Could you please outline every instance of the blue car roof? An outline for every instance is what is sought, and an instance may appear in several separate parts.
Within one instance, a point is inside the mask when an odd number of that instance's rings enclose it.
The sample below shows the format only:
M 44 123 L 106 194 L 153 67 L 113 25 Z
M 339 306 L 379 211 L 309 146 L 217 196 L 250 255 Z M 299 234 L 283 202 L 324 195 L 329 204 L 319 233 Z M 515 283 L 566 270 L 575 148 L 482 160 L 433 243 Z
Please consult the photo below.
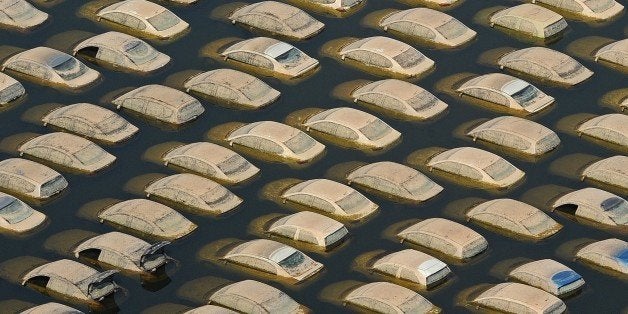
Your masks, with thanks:
M 559 287 L 561 287 L 567 285 L 576 281 L 582 278 L 579 274 L 572 270 L 565 270 L 555 273 L 551 278 L 552 282 L 558 286 Z

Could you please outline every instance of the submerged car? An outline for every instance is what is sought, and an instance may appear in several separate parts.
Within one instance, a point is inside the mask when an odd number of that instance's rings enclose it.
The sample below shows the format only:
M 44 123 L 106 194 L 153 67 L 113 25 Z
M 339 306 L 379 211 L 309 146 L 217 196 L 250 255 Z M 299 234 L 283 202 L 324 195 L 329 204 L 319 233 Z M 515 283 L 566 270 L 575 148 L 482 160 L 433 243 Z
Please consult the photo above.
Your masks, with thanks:
M 197 225 L 191 222 L 176 211 L 169 207 L 156 202 L 144 199 L 133 199 L 114 204 L 101 210 L 98 214 L 98 218 L 102 224 L 105 221 L 135 231 L 135 232 L 169 240 L 175 240 L 187 235 L 196 229 Z
M 613 0 L 565 0 L 561 1 L 551 0 L 532 0 L 532 3 L 540 3 L 545 4 L 553 8 L 561 9 L 574 14 L 584 17 L 599 20 L 608 20 L 620 14 L 624 8 L 621 4 Z
M 100 272 L 92 268 L 71 260 L 66 259 L 62 259 L 42 265 L 31 270 L 22 277 L 22 286 L 32 282 L 36 284 L 44 281 L 46 290 L 52 292 L 60 294 L 65 297 L 84 302 L 97 302 L 114 293 L 119 287 L 113 280 L 113 275 L 117 273 L 117 270 L 111 270 Z
M 326 134 L 355 147 L 367 147 L 377 151 L 388 147 L 397 142 L 401 137 L 401 133 L 394 129 L 377 117 L 365 112 L 355 109 L 347 107 L 342 107 L 325 110 L 315 114 L 304 120 L 302 124 L 308 132 L 312 130 Z
M 628 242 L 615 238 L 612 238 L 604 240 L 598 241 L 587 245 L 581 248 L 576 254 L 576 258 L 597 266 L 615 271 L 625 275 L 628 274 Z
M 224 182 L 232 184 L 240 183 L 249 179 L 259 173 L 260 169 L 255 166 L 239 154 L 229 149 L 213 143 L 205 142 L 197 142 L 179 146 L 173 149 L 164 154 L 163 159 L 165 165 L 171 164 L 197 173 L 204 176 Z
M 243 200 L 221 185 L 209 179 L 192 174 L 186 173 L 170 175 L 151 183 L 144 189 L 148 198 L 152 195 L 159 197 L 191 209 L 216 215 L 224 214 L 234 209 L 243 202 Z
M 371 67 L 379 71 L 383 71 L 389 75 L 399 75 L 405 78 L 417 77 L 425 73 L 429 70 L 434 67 L 434 61 L 428 58 L 416 49 L 405 43 L 391 38 L 379 36 L 375 36 L 357 40 L 346 45 L 339 52 L 341 60 L 351 59 L 362 65 Z
M 307 211 L 303 211 L 297 213 L 282 217 L 272 222 L 266 229 L 267 234 L 274 235 L 317 246 L 326 249 L 336 246 L 346 238 L 349 232 L 343 224 L 333 219 L 314 212 Z
M 307 308 L 298 303 L 287 294 L 272 286 L 255 280 L 244 280 L 221 287 L 209 296 L 209 302 L 243 313 L 284 313 L 305 314 L 309 312 Z
M 624 68 L 624 69 L 628 68 L 628 39 L 624 39 L 622 40 L 616 41 L 605 46 L 596 51 L 595 56 L 595 62 L 600 60 L 618 65 Z
M 127 0 L 114 3 L 98 11 L 96 15 L 99 21 L 102 19 L 119 25 L 127 29 L 163 39 L 174 37 L 189 28 L 189 24 L 184 21 L 167 9 L 155 3 L 145 0 Z
M 12 101 L 17 99 L 22 96 L 26 93 L 25 89 L 20 82 L 5 74 L 0 72 L 0 106 L 8 104 Z
M 139 131 L 138 128 L 114 112 L 99 106 L 87 103 L 77 103 L 58 108 L 51 111 L 41 119 L 45 127 L 49 124 L 79 135 L 88 137 L 93 139 L 110 143 L 117 143 L 129 138 Z
M 117 158 L 89 140 L 72 134 L 60 132 L 55 132 L 36 137 L 20 145 L 18 149 L 21 157 L 24 154 L 48 161 L 54 164 L 89 173 L 93 173 L 101 170 L 112 164 Z
M 108 63 L 111 65 L 133 71 L 146 73 L 158 70 L 170 62 L 170 57 L 158 51 L 144 41 L 135 37 L 122 33 L 112 31 L 91 37 L 77 44 L 73 49 L 73 55 L 83 55 L 101 61 Z
M 593 72 L 571 57 L 558 51 L 543 47 L 528 47 L 505 54 L 498 60 L 498 64 L 501 69 L 507 68 L 514 71 L 523 73 L 544 81 L 571 86 L 581 83 L 593 75 Z
M 509 271 L 508 276 L 526 284 L 539 288 L 559 297 L 572 293 L 582 288 L 585 283 L 584 279 L 577 273 L 570 268 L 558 262 L 551 259 L 544 259 L 525 263 Z
M 475 37 L 477 33 L 450 15 L 428 8 L 413 8 L 392 13 L 383 18 L 379 22 L 379 26 L 385 31 L 393 30 L 407 36 L 450 47 L 458 47 L 470 41 Z
M 229 133 L 226 138 L 230 146 L 237 145 L 252 149 L 265 154 L 286 160 L 292 160 L 301 163 L 306 163 L 316 158 L 325 151 L 325 146 L 312 138 L 304 132 L 291 126 L 273 121 L 260 121 L 243 125 Z
M 383 256 L 374 261 L 369 268 L 375 271 L 396 278 L 419 284 L 426 287 L 430 287 L 442 282 L 451 274 L 451 270 L 444 262 L 425 253 L 411 249 L 407 249 L 400 251 L 391 253 Z
M 444 188 L 437 184 L 429 178 L 413 168 L 395 162 L 383 161 L 365 165 L 351 171 L 346 177 L 349 185 L 357 185 L 365 188 L 369 190 L 378 192 L 392 197 L 415 202 L 420 202 L 427 201 L 441 192 Z
M 10 192 L 36 199 L 46 199 L 51 197 L 67 188 L 68 184 L 67 180 L 58 172 L 42 164 L 25 159 L 19 158 L 11 158 L 0 161 L 0 188 Z
M 246 73 L 240 71 L 229 69 L 218 69 L 201 73 L 189 78 L 184 84 L 186 92 L 193 91 L 200 94 L 231 105 L 236 105 L 248 109 L 257 109 L 269 105 L 277 100 L 281 93 L 270 86 L 260 79 Z
M 525 81 L 506 74 L 498 73 L 490 73 L 473 78 L 463 83 L 457 90 L 461 95 L 466 95 L 480 99 L 505 108 L 529 114 L 538 112 L 548 107 L 554 103 L 554 98 L 546 94 L 533 85 Z
M 618 113 L 616 114 L 606 114 L 592 118 L 584 122 L 577 127 L 578 136 L 585 135 L 613 144 L 618 145 L 628 150 L 628 116 Z
M 542 211 L 537 208 L 522 202 L 506 198 L 487 201 L 477 205 L 466 212 L 466 216 L 468 220 L 473 220 L 478 222 L 513 234 L 515 238 L 522 237 L 536 239 L 544 239 L 558 232 L 563 227 Z
M 300 282 L 305 280 L 319 272 L 323 268 L 323 264 L 317 262 L 298 250 L 282 243 L 265 239 L 256 239 L 238 245 L 228 251 L 221 259 L 227 261 L 274 275 L 285 278 L 291 279 Z
M 609 192 L 595 188 L 584 188 L 563 195 L 554 201 L 552 207 L 554 210 L 563 206 L 576 206 L 575 215 L 601 224 L 613 226 L 624 226 L 628 225 L 628 201 L 621 197 Z
M 22 233 L 30 231 L 42 225 L 47 219 L 45 214 L 35 210 L 19 199 L 8 194 L 0 192 L 0 229 L 17 233 Z
M 526 3 L 502 10 L 495 13 L 490 17 L 490 27 L 496 25 L 530 36 L 542 38 L 548 38 L 556 35 L 565 30 L 568 26 L 567 22 L 561 15 L 543 7 L 528 3 Z
M 36 27 L 47 21 L 49 16 L 48 14 L 37 9 L 25 0 L 0 0 L 0 25 L 12 28 L 16 28 L 22 30 L 24 30 Z
M 193 97 L 185 93 L 167 86 L 152 84 L 137 88 L 115 98 L 112 102 L 118 110 L 123 107 L 149 118 L 176 125 L 180 125 L 193 120 L 202 114 L 205 110 L 199 101 Z
M 502 312 L 519 313 L 549 313 L 556 314 L 565 312 L 567 308 L 564 302 L 555 296 L 543 290 L 530 286 L 518 283 L 501 283 L 495 285 L 484 291 L 472 300 L 470 303 L 483 307 Z
M 628 191 L 628 156 L 617 155 L 600 160 L 589 165 L 581 172 L 581 180 L 590 179 L 607 185 L 616 186 Z
M 305 0 L 304 2 L 318 6 L 322 8 L 329 9 L 342 12 L 351 10 L 356 7 L 367 0 Z
M 448 105 L 426 90 L 416 85 L 401 80 L 393 79 L 386 79 L 369 83 L 358 88 L 351 92 L 351 96 L 356 103 L 364 103 L 368 105 L 394 115 L 399 115 L 414 120 L 424 120 L 432 118 L 444 112 L 448 107 Z
M 150 244 L 145 241 L 130 235 L 114 231 L 87 239 L 78 245 L 73 251 L 76 259 L 83 255 L 92 256 L 96 256 L 95 259 L 102 263 L 110 265 L 123 270 L 135 272 L 153 272 L 158 268 L 166 264 L 170 259 L 164 252 L 164 247 L 170 243 L 166 241 Z
M 264 37 L 256 37 L 235 43 L 220 53 L 227 60 L 231 59 L 263 70 L 270 71 L 273 75 L 277 75 L 292 78 L 304 76 L 308 74 L 318 66 L 319 61 L 309 56 L 297 48 L 287 43 L 272 38 Z
M 358 312 L 393 313 L 437 313 L 441 310 L 432 304 L 431 302 L 412 290 L 392 283 L 384 282 L 374 282 L 363 284 L 351 290 L 342 297 L 343 304 L 348 304 L 359 308 Z
M 441 253 L 451 258 L 462 260 L 469 259 L 485 251 L 488 247 L 488 242 L 482 235 L 463 225 L 443 218 L 429 218 L 416 223 L 398 232 L 397 237 L 404 241 L 416 244 Z
M 358 220 L 363 219 L 375 213 L 379 206 L 371 201 L 359 192 L 350 187 L 337 182 L 325 179 L 312 179 L 294 185 L 285 190 L 281 195 L 282 202 L 285 203 L 288 201 L 308 207 L 329 215 L 343 219 L 352 220 Z
M 542 125 L 532 121 L 512 116 L 501 116 L 485 122 L 475 127 L 471 130 L 467 132 L 467 136 L 471 137 L 474 141 L 481 140 L 510 149 L 514 150 L 520 153 L 537 156 L 544 154 L 554 149 L 560 144 L 560 140 L 557 134 L 550 129 Z
M 459 148 L 450 149 L 434 156 L 428 161 L 427 165 L 430 171 L 437 169 L 477 183 L 484 184 L 501 188 L 507 188 L 519 182 L 526 174 L 514 166 L 506 160 L 499 156 L 484 150 L 471 147 L 461 147 Z
M 274 1 L 262 1 L 241 7 L 235 10 L 229 17 L 233 24 L 242 24 L 249 27 L 300 40 L 312 37 L 322 31 L 324 24 L 312 17 L 302 10 L 291 5 Z
M 2 64 L 2 70 L 8 69 L 43 82 L 48 85 L 56 85 L 71 89 L 76 89 L 84 87 L 93 83 L 100 77 L 100 73 L 88 67 L 80 61 L 68 54 L 48 47 L 37 47 L 16 54 L 5 60 Z

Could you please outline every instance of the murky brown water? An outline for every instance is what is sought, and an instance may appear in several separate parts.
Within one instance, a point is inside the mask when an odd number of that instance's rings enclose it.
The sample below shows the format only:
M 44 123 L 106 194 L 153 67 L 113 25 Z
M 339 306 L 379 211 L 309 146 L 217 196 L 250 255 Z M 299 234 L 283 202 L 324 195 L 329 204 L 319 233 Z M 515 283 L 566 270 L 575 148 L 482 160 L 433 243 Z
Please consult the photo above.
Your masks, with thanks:
M 206 261 L 206 255 L 222 238 L 253 239 L 259 231 L 251 223 L 260 216 L 291 212 L 272 201 L 261 191 L 269 183 L 285 178 L 308 179 L 334 176 L 327 171 L 340 163 L 353 162 L 393 161 L 413 163 L 435 147 L 481 146 L 459 135 L 459 127 L 472 121 L 495 117 L 499 114 L 471 104 L 444 90 L 438 90 L 442 80 L 464 72 L 482 74 L 499 70 L 486 61 L 485 51 L 507 47 L 522 48 L 531 45 L 477 22 L 476 13 L 497 6 L 512 6 L 521 2 L 512 0 L 467 0 L 448 12 L 479 33 L 477 39 L 461 50 L 436 50 L 415 46 L 436 62 L 436 71 L 417 82 L 450 105 L 449 112 L 435 121 L 420 123 L 404 122 L 379 115 L 403 134 L 402 142 L 383 154 L 370 155 L 330 145 L 324 158 L 309 167 L 296 169 L 285 165 L 248 158 L 261 169 L 261 176 L 247 185 L 229 188 L 246 201 L 236 213 L 219 219 L 182 213 L 200 227 L 193 234 L 171 245 L 167 251 L 179 262 L 167 267 L 168 279 L 142 284 L 139 277 L 117 275 L 117 282 L 126 289 L 110 309 L 135 314 L 149 308 L 166 314 L 174 307 L 151 308 L 164 302 L 192 306 L 202 305 L 195 300 L 201 291 L 220 282 L 256 278 L 283 290 L 299 302 L 320 313 L 341 312 L 342 308 L 325 300 L 334 287 L 323 290 L 333 284 L 350 280 L 366 282 L 384 279 L 368 274 L 361 266 L 368 255 L 381 250 L 398 250 L 408 247 L 392 239 L 386 230 L 389 226 L 411 219 L 445 217 L 468 225 L 488 239 L 490 249 L 479 259 L 467 264 L 450 264 L 455 277 L 432 291 L 421 291 L 431 302 L 450 313 L 469 310 L 458 305 L 458 295 L 467 288 L 484 283 L 498 283 L 504 281 L 503 266 L 515 260 L 553 258 L 567 265 L 583 276 L 587 284 L 581 293 L 565 301 L 572 313 L 616 313 L 627 310 L 626 280 L 588 267 L 572 259 L 570 249 L 584 238 L 600 240 L 615 236 L 626 240 L 626 235 L 579 222 L 561 212 L 549 214 L 565 227 L 555 236 L 540 242 L 517 241 L 464 221 L 459 209 L 471 198 L 510 197 L 547 209 L 543 202 L 557 191 L 587 187 L 590 183 L 578 181 L 573 168 L 592 156 L 607 157 L 620 153 L 611 147 L 601 146 L 563 130 L 559 121 L 576 114 L 602 114 L 614 111 L 600 102 L 608 92 L 627 87 L 626 75 L 595 62 L 584 54 L 588 43 L 600 42 L 600 38 L 586 39 L 593 36 L 616 40 L 625 38 L 628 34 L 626 14 L 609 25 L 591 25 L 569 19 L 570 28 L 563 38 L 549 47 L 569 53 L 595 72 L 592 79 L 574 88 L 567 89 L 535 84 L 557 100 L 553 108 L 530 118 L 557 131 L 563 142 L 558 149 L 540 160 L 528 160 L 505 153 L 499 153 L 526 173 L 525 182 L 512 190 L 493 192 L 456 185 L 442 177 L 429 175 L 445 188 L 444 192 L 421 206 L 398 204 L 367 194 L 381 209 L 378 215 L 364 223 L 349 226 L 352 236 L 348 242 L 330 252 L 309 252 L 310 256 L 326 265 L 324 272 L 301 285 L 285 284 Z M 342 19 L 312 14 L 326 24 L 324 31 L 312 39 L 295 45 L 321 61 L 321 69 L 313 76 L 296 85 L 269 78 L 263 79 L 283 94 L 278 102 L 259 111 L 238 111 L 203 102 L 206 112 L 195 121 L 179 129 L 167 128 L 125 112 L 123 116 L 140 128 L 139 134 L 123 144 L 104 148 L 119 158 L 112 167 L 91 177 L 64 172 L 70 184 L 67 192 L 53 202 L 35 208 L 49 215 L 50 223 L 44 230 L 25 238 L 3 236 L 0 255 L 1 261 L 23 256 L 32 256 L 52 261 L 64 257 L 57 252 L 60 232 L 77 229 L 98 233 L 113 231 L 112 227 L 87 219 L 89 209 L 107 202 L 102 199 L 126 199 L 142 197 L 129 181 L 139 176 L 158 173 L 171 174 L 176 172 L 155 162 L 148 149 L 164 142 L 190 142 L 206 140 L 210 128 L 233 121 L 248 122 L 263 120 L 283 121 L 292 111 L 308 108 L 327 108 L 356 105 L 336 98 L 333 92 L 339 84 L 356 80 L 377 80 L 375 76 L 341 65 L 319 50 L 329 41 L 344 37 L 362 37 L 385 34 L 361 24 L 363 17 L 380 10 L 409 8 L 402 3 L 389 0 L 369 0 L 366 6 L 355 15 Z M 248 38 L 252 36 L 248 31 L 211 17 L 213 9 L 231 2 L 226 0 L 200 0 L 195 6 L 167 6 L 193 27 L 187 35 L 172 43 L 154 43 L 155 47 L 173 58 L 172 63 L 156 74 L 144 76 L 115 72 L 93 65 L 105 77 L 100 84 L 82 93 L 72 94 L 22 81 L 29 95 L 23 102 L 0 112 L 0 138 L 27 133 L 48 133 L 50 129 L 32 122 L 33 108 L 44 104 L 89 102 L 113 108 L 102 99 L 109 93 L 132 86 L 179 81 L 173 74 L 191 70 L 207 70 L 223 67 L 224 63 L 205 56 L 206 45 L 227 38 Z M 0 31 L 0 45 L 28 48 L 44 45 L 67 48 L 78 34 L 106 32 L 108 28 L 79 16 L 80 1 L 67 0 L 50 7 L 43 7 L 53 18 L 45 26 L 29 34 Z M 53 300 L 35 291 L 0 279 L 0 299 L 17 299 L 38 304 Z M 16 156 L 15 151 L 1 151 L 0 159 Z M 7 139 L 1 146 L 12 146 Z

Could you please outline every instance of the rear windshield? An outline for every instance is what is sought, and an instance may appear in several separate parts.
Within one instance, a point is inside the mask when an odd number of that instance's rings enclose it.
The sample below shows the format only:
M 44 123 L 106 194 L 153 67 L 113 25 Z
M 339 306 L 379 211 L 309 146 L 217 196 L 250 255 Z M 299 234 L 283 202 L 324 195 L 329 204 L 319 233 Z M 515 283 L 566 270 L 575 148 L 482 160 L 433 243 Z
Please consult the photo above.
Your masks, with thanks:
M 156 220 L 155 223 L 159 228 L 165 231 L 182 231 L 187 224 L 183 216 L 173 211 Z
M 255 80 L 239 90 L 244 94 L 247 99 L 251 100 L 255 100 L 261 98 L 269 93 L 271 89 L 267 84 L 260 80 Z
M 299 12 L 288 18 L 283 21 L 288 25 L 288 27 L 294 31 L 297 31 L 306 28 L 315 22 L 313 18 L 303 11 L 299 11 Z
M 539 90 L 535 87 L 533 85 L 529 85 L 524 88 L 516 92 L 511 95 L 516 102 L 520 105 L 525 108 L 526 107 L 533 103 L 533 100 L 537 97 Z
M 520 222 L 525 226 L 525 227 L 531 234 L 536 235 L 540 234 L 551 229 L 555 226 L 555 222 L 544 213 L 539 211 L 527 218 Z
M 336 202 L 337 205 L 346 212 L 350 214 L 358 212 L 368 205 L 369 205 L 370 201 L 365 197 L 357 191 L 353 191 L 342 199 Z
M 391 132 L 391 129 L 386 123 L 379 119 L 377 119 L 363 127 L 359 129 L 368 139 L 373 140 L 377 140 L 384 137 L 386 135 Z
M 14 3 L 2 9 L 2 11 L 6 13 L 12 21 L 25 21 L 30 19 L 34 17 L 36 12 L 33 6 L 26 1 L 14 1 Z
M 217 166 L 221 171 L 227 175 L 242 172 L 249 168 L 250 165 L 248 161 L 242 157 L 238 155 L 234 155 L 217 164 Z
M 408 49 L 394 57 L 392 58 L 403 68 L 409 68 L 415 66 L 421 62 L 424 58 L 424 56 L 414 48 L 408 48 Z
M 97 128 L 102 132 L 106 134 L 113 134 L 124 129 L 129 124 L 126 120 L 120 116 L 116 115 L 111 115 L 97 124 Z
M 441 26 L 436 27 L 436 30 L 443 36 L 447 39 L 453 39 L 458 37 L 462 35 L 467 31 L 467 27 L 457 19 L 453 18 Z
M 158 54 L 156 50 L 146 43 L 142 41 L 137 40 L 132 42 L 125 45 L 125 50 L 128 56 L 135 64 L 139 65 L 144 64 L 156 58 Z
M 0 209 L 0 217 L 6 220 L 9 224 L 13 224 L 18 223 L 22 221 L 31 216 L 34 211 L 33 209 L 20 203 L 18 200 L 14 199 L 10 202 L 3 202 Z M 0 202 L 4 201 L 0 198 Z
M 61 175 L 60 175 L 45 183 L 41 186 L 41 191 L 42 195 L 45 195 L 50 196 L 63 189 L 67 186 L 67 182 L 63 176 Z
M 275 58 L 276 61 L 282 64 L 287 68 L 296 66 L 302 58 L 303 56 L 302 52 L 295 48 L 293 48 L 280 55 Z
M 18 82 L 15 83 L 2 90 L 0 90 L 0 103 L 7 103 L 17 98 L 23 94 L 24 93 L 24 89 L 22 85 Z
M 417 175 L 413 177 L 400 184 L 401 186 L 407 190 L 410 194 L 415 195 L 420 195 L 428 191 L 434 187 L 435 183 L 428 179 L 424 179 L 421 175 Z
M 78 152 L 74 153 L 74 155 L 81 163 L 85 165 L 89 165 L 97 162 L 103 159 L 107 153 L 103 149 L 92 143 L 87 146 Z
M 618 197 L 614 197 L 606 200 L 600 204 L 602 208 L 606 213 L 616 224 L 621 225 L 628 223 L 628 202 Z
M 570 78 L 575 76 L 584 71 L 584 66 L 583 66 L 579 63 L 576 61 L 569 61 L 571 62 L 566 62 L 562 63 L 554 68 L 554 69 L 558 74 L 560 77 L 565 78 Z
M 499 159 L 499 160 L 485 168 L 484 169 L 489 176 L 495 180 L 498 181 L 506 178 L 516 171 L 515 167 L 504 159 Z
M 593 11 L 597 13 L 603 12 L 609 9 L 609 8 L 613 6 L 614 2 L 613 0 L 587 0 L 583 3 Z
M 166 10 L 161 13 L 150 18 L 148 18 L 148 22 L 158 31 L 162 31 L 170 28 L 178 24 L 180 20 L 177 16 L 170 11 Z
M 288 148 L 296 154 L 302 153 L 313 147 L 316 143 L 316 141 L 308 135 L 300 131 L 297 135 L 286 141 L 284 143 Z
M 348 232 L 347 228 L 343 226 L 344 227 L 342 227 L 326 237 L 325 240 L 325 245 L 330 245 L 335 243 L 344 238 L 348 233 Z
M 58 65 L 53 67 L 53 70 L 61 77 L 65 80 L 70 80 L 78 77 L 86 72 L 87 67 L 83 64 L 74 58 L 70 57 L 65 61 Z

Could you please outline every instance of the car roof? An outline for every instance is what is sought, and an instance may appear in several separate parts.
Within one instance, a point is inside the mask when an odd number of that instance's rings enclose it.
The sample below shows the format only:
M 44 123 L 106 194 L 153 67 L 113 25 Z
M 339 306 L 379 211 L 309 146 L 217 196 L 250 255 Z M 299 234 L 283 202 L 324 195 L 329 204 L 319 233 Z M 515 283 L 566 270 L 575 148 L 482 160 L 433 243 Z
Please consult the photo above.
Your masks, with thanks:
M 459 223 L 443 218 L 428 218 L 410 226 L 399 232 L 399 235 L 415 233 L 427 233 L 442 238 L 446 238 L 462 246 L 484 237 L 483 236 L 471 229 Z
M 67 259 L 63 259 L 44 264 L 30 271 L 24 276 L 24 280 L 27 280 L 37 276 L 46 276 L 56 278 L 61 278 L 70 282 L 76 285 L 80 284 L 84 280 L 99 273 L 98 271 L 81 263 Z
M 554 23 L 558 21 L 563 18 L 561 15 L 543 7 L 533 4 L 529 3 L 525 3 L 516 6 L 505 9 L 494 14 L 492 18 L 499 18 L 507 16 L 513 16 L 532 21 L 536 23 L 547 25 Z
M 620 197 L 614 194 L 597 188 L 589 187 L 570 192 L 562 196 L 555 201 L 553 205 L 554 208 L 564 205 L 573 203 L 586 205 L 595 209 L 600 209 L 603 202 L 609 199 L 614 198 L 618 198 Z
M 417 271 L 426 276 L 432 275 L 428 271 L 436 266 L 439 270 L 447 266 L 445 263 L 430 255 L 417 250 L 410 249 L 406 249 L 388 254 L 380 258 L 373 263 L 373 268 L 380 264 L 387 264 L 389 263 L 410 268 Z
M 432 164 L 445 161 L 451 161 L 467 165 L 471 165 L 483 169 L 504 158 L 490 152 L 480 149 L 472 147 L 460 147 L 458 148 L 453 148 L 438 154 L 430 159 L 429 164 Z
M 260 53 L 266 53 L 267 49 L 277 44 L 281 44 L 283 42 L 273 38 L 263 37 L 255 37 L 253 38 L 247 39 L 236 43 L 226 49 L 222 54 L 227 54 L 233 51 L 239 50 L 252 51 Z
M 6 61 L 5 64 L 9 62 L 21 59 L 25 59 L 41 64 L 51 67 L 55 67 L 70 59 L 74 59 L 71 55 L 65 53 L 58 50 L 47 47 L 40 46 L 19 53 L 13 56 Z
M 405 51 L 409 49 L 415 49 L 405 43 L 388 37 L 380 36 L 372 36 L 374 37 L 369 37 L 358 40 L 347 45 L 341 49 L 341 53 L 345 53 L 352 50 L 366 50 L 370 51 L 390 57 L 394 57 Z
M 271 230 L 286 226 L 290 226 L 295 227 L 300 230 L 306 230 L 312 232 L 318 237 L 325 237 L 345 226 L 343 224 L 329 217 L 316 213 L 308 211 L 302 211 L 284 217 L 272 223 L 268 230 Z
M 164 160 L 169 160 L 176 157 L 178 155 L 188 156 L 214 164 L 217 164 L 234 156 L 241 156 L 232 150 L 216 144 L 208 142 L 196 142 L 179 146 L 166 153 L 163 157 Z
M 628 137 L 628 116 L 623 114 L 617 113 L 611 113 L 598 116 L 590 119 L 580 125 L 577 129 L 582 131 L 591 128 L 599 127 L 604 129 L 611 130 L 618 132 Z
M 252 301 L 259 305 L 285 296 L 286 294 L 280 290 L 267 284 L 254 280 L 243 280 L 223 287 L 215 292 L 210 296 L 210 300 L 212 300 L 218 296 L 230 295 L 237 296 L 237 298 L 244 298 Z
M 551 259 L 543 259 L 526 263 L 518 266 L 510 271 L 508 275 L 515 275 L 518 273 L 523 273 L 534 274 L 536 277 L 546 279 L 551 281 L 553 276 L 561 272 L 566 271 L 574 271 L 563 264 Z
M 155 3 L 149 1 L 143 0 L 124 0 L 126 1 L 118 2 L 106 7 L 97 13 L 99 15 L 110 12 L 117 11 L 124 12 L 139 16 L 145 19 L 149 18 L 158 14 L 166 10 L 165 8 Z
M 425 92 L 426 90 L 414 84 L 404 81 L 396 79 L 386 79 L 382 80 L 376 81 L 360 87 L 353 91 L 352 94 L 371 93 L 375 93 L 379 94 L 390 95 L 403 100 L 408 100 L 419 94 Z
M 61 175 L 60 173 L 42 164 L 25 159 L 19 158 L 11 158 L 0 161 L 0 172 L 3 172 L 26 177 L 27 178 L 40 184 L 45 183 Z
M 475 301 L 494 298 L 503 299 L 513 302 L 524 304 L 529 307 L 540 313 L 557 303 L 562 301 L 549 293 L 537 288 L 518 283 L 501 283 L 493 286 L 476 297 Z
M 484 213 L 489 213 L 493 215 L 500 216 L 519 223 L 532 216 L 538 213 L 544 213 L 537 208 L 517 200 L 505 198 L 497 199 L 484 202 L 475 206 L 465 214 L 469 217 Z
M 105 250 L 117 252 L 131 259 L 138 258 L 150 247 L 149 243 L 134 236 L 119 232 L 115 231 L 96 236 L 85 241 L 78 246 L 76 250 L 82 250 L 92 248 L 107 249 Z
M 241 127 L 233 131 L 229 136 L 230 139 L 234 136 L 243 135 L 247 134 L 270 139 L 274 141 L 284 142 L 303 132 L 300 130 L 285 124 L 273 121 L 259 121 L 244 125 Z
M 493 130 L 505 132 L 518 135 L 534 143 L 542 139 L 551 134 L 555 134 L 555 132 L 548 128 L 538 123 L 525 119 L 513 116 L 500 116 L 485 122 L 475 127 L 475 128 L 468 132 L 469 135 L 488 130 Z
M 265 239 L 254 239 L 238 245 L 229 251 L 225 256 L 227 258 L 230 256 L 243 254 L 246 255 L 257 256 L 277 263 L 289 256 L 298 251 L 294 248 L 285 244 L 276 241 Z
M 358 130 L 374 121 L 381 120 L 375 116 L 363 111 L 347 107 L 340 107 L 326 110 L 318 113 L 308 118 L 303 124 L 306 125 L 313 125 L 315 122 L 326 121 L 335 123 Z
M 394 13 L 387 16 L 380 21 L 380 25 L 402 21 L 410 21 L 414 23 L 426 26 L 431 28 L 435 28 L 442 25 L 447 22 L 454 18 L 447 14 L 433 9 L 420 7 L 421 8 L 415 8 L 403 10 Z
M 327 179 L 312 179 L 297 184 L 291 187 L 284 192 L 283 195 L 294 194 L 311 194 L 333 202 L 338 201 L 350 194 L 357 191 L 346 185 Z
M 106 119 L 112 116 L 117 116 L 116 113 L 103 107 L 87 103 L 75 103 L 55 109 L 47 114 L 42 120 L 47 121 L 53 118 L 69 117 L 84 120 L 92 124 L 92 127 Z
M 519 91 L 527 86 L 531 84 L 523 80 L 506 74 L 500 73 L 489 73 L 471 79 L 462 84 L 457 90 L 462 90 L 468 88 L 476 87 L 492 89 L 511 95 Z
M 26 150 L 36 146 L 42 146 L 50 148 L 60 149 L 70 154 L 74 154 L 91 145 L 97 145 L 89 140 L 79 136 L 63 132 L 53 132 L 36 137 L 21 145 L 20 147 L 20 151 Z
M 417 170 L 399 163 L 387 161 L 382 161 L 365 165 L 352 171 L 346 178 L 352 179 L 363 176 L 371 176 L 399 184 L 400 184 L 410 179 L 418 176 L 421 178 L 430 179 L 420 174 Z
M 248 14 L 254 13 L 261 14 L 280 20 L 284 20 L 293 16 L 303 11 L 303 10 L 288 4 L 275 1 L 263 1 L 244 6 L 237 9 L 233 12 L 230 18 L 236 18 L 243 15 Z
M 178 173 L 180 174 L 175 174 L 165 177 L 153 182 L 145 188 L 148 190 L 161 186 L 181 190 L 191 194 L 195 196 L 200 197 L 212 191 L 217 187 L 221 187 L 221 190 L 227 190 L 222 185 L 208 178 L 189 173 Z
M 195 98 L 183 92 L 167 86 L 155 84 L 151 84 L 139 87 L 120 96 L 112 101 L 116 104 L 128 98 L 136 98 L 152 100 L 162 103 L 174 108 L 176 110 L 180 109 L 192 102 L 199 102 Z
M 263 81 L 258 78 L 247 73 L 231 69 L 224 68 L 209 71 L 198 74 L 192 77 L 187 81 L 185 83 L 185 87 L 188 88 L 195 85 L 205 83 L 212 83 L 228 87 L 228 88 L 238 90 L 245 88 L 254 82 Z
M 113 31 L 108 32 L 96 35 L 85 40 L 78 44 L 74 49 L 74 52 L 92 45 L 100 47 L 109 47 L 119 51 L 126 52 L 131 45 L 135 45 L 139 42 L 147 44 L 146 42 L 140 39 L 130 35 L 124 33 Z
M 407 288 L 388 282 L 373 282 L 364 284 L 350 291 L 344 298 L 346 300 L 365 298 L 376 300 L 395 307 L 398 307 L 411 300 L 417 297 L 417 293 Z M 421 297 L 420 302 L 428 302 L 425 298 Z
M 137 217 L 148 222 L 153 222 L 175 211 L 171 208 L 165 205 L 146 199 L 132 199 L 117 203 L 111 206 L 106 208 L 97 215 L 102 218 L 114 215 L 123 215 Z
M 508 53 L 501 57 L 499 63 L 507 62 L 522 59 L 528 61 L 550 68 L 558 67 L 564 64 L 578 61 L 563 53 L 546 47 L 528 47 Z

